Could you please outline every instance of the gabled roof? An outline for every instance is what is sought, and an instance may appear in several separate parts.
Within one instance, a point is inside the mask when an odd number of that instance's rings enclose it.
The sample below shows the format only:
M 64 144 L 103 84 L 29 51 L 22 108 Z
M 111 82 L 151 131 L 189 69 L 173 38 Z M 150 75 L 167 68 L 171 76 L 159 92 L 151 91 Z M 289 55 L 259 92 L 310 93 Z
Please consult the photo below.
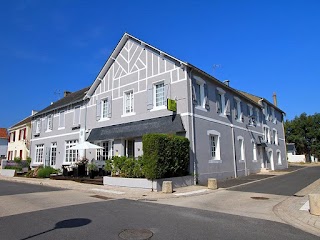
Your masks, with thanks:
M 241 91 L 238 91 L 241 93 L 252 100 L 258 103 L 262 101 L 266 102 L 267 103 L 272 106 L 272 107 L 285 114 L 285 112 L 280 109 L 276 106 L 264 98 L 253 95 L 252 94 Z
M 5 128 L 0 128 L 0 138 L 3 139 L 8 139 L 7 129 Z
M 30 122 L 31 122 L 32 116 L 30 116 L 26 118 L 17 123 L 16 124 L 9 128 L 9 132 L 10 130 L 10 129 L 20 126 L 21 126 Z
M 68 95 L 57 101 L 40 111 L 36 114 L 33 116 L 39 116 L 46 113 L 63 107 L 68 105 L 83 101 L 85 95 L 89 88 L 90 87 L 87 87 L 72 93 L 69 93 Z

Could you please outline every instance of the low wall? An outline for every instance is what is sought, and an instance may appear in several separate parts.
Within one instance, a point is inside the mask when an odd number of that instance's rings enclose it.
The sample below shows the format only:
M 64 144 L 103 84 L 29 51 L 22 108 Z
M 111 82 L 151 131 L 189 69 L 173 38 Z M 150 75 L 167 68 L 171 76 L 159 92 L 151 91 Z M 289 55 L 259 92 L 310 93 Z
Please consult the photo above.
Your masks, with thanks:
M 16 173 L 16 171 L 11 169 L 1 169 L 1 173 L 0 171 L 1 176 L 12 177 L 14 177 Z
M 162 191 L 162 185 L 163 181 L 172 181 L 173 190 L 175 188 L 176 188 L 193 185 L 193 178 L 192 176 L 188 176 L 169 178 L 161 179 L 157 179 L 153 181 L 143 178 L 130 178 L 112 177 L 104 176 L 103 179 L 103 183 L 104 185 L 115 186 L 130 187 L 134 188 L 153 189 L 156 191 Z
M 305 155 L 288 155 L 288 162 L 306 162 L 306 158 Z

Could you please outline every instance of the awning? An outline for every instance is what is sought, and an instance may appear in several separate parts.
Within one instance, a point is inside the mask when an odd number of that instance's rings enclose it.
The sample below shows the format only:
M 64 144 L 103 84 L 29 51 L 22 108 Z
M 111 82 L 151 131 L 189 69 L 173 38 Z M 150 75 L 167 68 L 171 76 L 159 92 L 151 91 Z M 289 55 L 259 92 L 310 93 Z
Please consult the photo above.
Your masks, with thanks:
M 104 127 L 92 129 L 87 140 L 90 142 L 109 139 L 115 139 L 128 138 L 139 137 L 145 134 L 150 133 L 174 133 L 185 132 L 181 119 L 181 115 L 174 115 L 162 117 L 133 122 L 115 125 Z
M 267 147 L 267 145 L 263 138 L 264 137 L 258 136 L 257 143 L 257 145 L 263 147 Z

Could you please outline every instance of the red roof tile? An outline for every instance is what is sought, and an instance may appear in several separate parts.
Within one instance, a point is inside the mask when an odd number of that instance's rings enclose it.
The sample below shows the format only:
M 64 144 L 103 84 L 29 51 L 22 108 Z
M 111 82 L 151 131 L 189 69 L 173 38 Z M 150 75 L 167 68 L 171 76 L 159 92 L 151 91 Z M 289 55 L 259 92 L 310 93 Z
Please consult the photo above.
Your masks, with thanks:
M 7 133 L 7 129 L 5 128 L 0 128 L 0 138 L 4 138 L 7 139 L 8 137 Z

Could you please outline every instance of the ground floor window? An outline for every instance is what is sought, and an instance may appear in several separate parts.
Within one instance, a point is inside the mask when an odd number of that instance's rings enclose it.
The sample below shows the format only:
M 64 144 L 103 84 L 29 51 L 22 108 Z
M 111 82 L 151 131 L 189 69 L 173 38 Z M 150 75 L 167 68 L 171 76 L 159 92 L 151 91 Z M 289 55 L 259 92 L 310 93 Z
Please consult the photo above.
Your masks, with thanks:
M 257 161 L 257 145 L 254 141 L 253 144 L 253 161 Z
M 209 144 L 210 160 L 221 160 L 220 153 L 220 133 L 214 130 L 209 130 L 207 133 L 209 137 Z
M 78 157 L 78 150 L 70 150 L 71 147 L 76 145 L 78 142 L 78 140 L 68 140 L 70 141 L 66 141 L 65 148 L 65 162 L 69 163 L 73 163 L 73 162 L 77 161 Z
M 277 153 L 277 157 L 278 165 L 281 165 L 282 164 L 281 157 L 281 153 L 278 149 Z
M 134 145 L 135 141 L 131 139 L 129 139 L 125 141 L 125 156 L 130 158 L 134 158 L 135 156 Z
M 240 150 L 240 160 L 243 160 L 241 161 L 245 160 L 245 150 L 244 141 L 243 137 L 239 136 L 241 137 L 238 137 L 238 141 Z
M 57 143 L 55 142 L 53 143 L 51 143 L 50 156 L 50 165 L 53 166 L 56 164 L 57 147 Z
M 38 163 L 43 163 L 44 146 L 44 145 L 45 144 L 40 144 L 36 145 L 36 151 L 35 162 Z
M 97 149 L 97 160 L 106 160 L 113 157 L 114 156 L 113 151 L 114 141 L 110 140 L 112 141 L 103 141 L 96 144 L 104 148 L 102 149 Z

